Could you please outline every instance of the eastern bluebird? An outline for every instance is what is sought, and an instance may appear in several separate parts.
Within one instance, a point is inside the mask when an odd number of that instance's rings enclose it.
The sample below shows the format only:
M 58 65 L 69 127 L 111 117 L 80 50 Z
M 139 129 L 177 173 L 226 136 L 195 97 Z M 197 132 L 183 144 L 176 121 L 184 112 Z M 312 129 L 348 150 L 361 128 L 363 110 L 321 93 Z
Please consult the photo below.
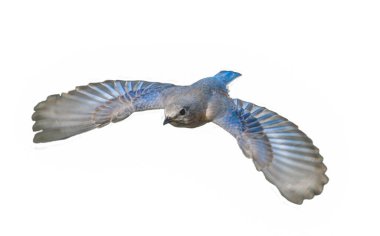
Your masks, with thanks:
M 168 123 L 176 127 L 196 128 L 209 122 L 214 122 L 235 137 L 245 156 L 253 160 L 257 170 L 262 171 L 268 181 L 275 185 L 286 199 L 297 204 L 302 204 L 304 199 L 310 199 L 322 192 L 324 185 L 329 181 L 325 173 L 327 169 L 317 147 L 313 145 L 312 140 L 305 135 L 296 125 L 274 112 L 251 103 L 229 97 L 227 85 L 241 74 L 231 71 L 222 71 L 214 76 L 202 79 L 188 86 L 178 86 L 173 84 L 141 81 L 107 81 L 99 83 L 92 83 L 86 86 L 80 86 L 70 92 L 59 95 L 52 95 L 34 107 L 35 111 L 32 118 L 35 122 L 32 130 L 41 132 L 36 133 L 33 141 L 37 143 L 61 140 L 93 129 L 102 127 L 112 122 L 117 122 L 126 118 L 134 112 L 152 109 L 164 109 L 165 115 L 164 125 Z

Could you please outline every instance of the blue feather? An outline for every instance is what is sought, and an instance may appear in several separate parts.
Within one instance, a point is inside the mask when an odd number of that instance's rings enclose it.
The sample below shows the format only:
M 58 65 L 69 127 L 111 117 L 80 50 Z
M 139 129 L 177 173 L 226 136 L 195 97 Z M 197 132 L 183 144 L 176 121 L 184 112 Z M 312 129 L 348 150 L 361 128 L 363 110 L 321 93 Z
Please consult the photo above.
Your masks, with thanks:
M 220 71 L 219 73 L 214 76 L 216 78 L 223 82 L 224 84 L 228 84 L 229 83 L 238 77 L 242 75 L 241 74 L 236 72 L 230 71 Z

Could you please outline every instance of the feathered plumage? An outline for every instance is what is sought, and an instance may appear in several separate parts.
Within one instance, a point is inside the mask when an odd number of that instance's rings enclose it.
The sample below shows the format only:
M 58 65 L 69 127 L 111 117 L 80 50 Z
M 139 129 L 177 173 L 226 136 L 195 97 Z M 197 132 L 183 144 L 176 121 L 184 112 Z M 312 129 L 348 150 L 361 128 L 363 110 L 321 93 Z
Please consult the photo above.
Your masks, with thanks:
M 35 143 L 54 141 L 64 139 L 93 129 L 102 127 L 112 122 L 117 122 L 125 119 L 134 112 L 152 109 L 164 109 L 166 118 L 164 124 L 169 123 L 177 127 L 194 128 L 210 122 L 216 123 L 235 137 L 245 156 L 252 159 L 257 169 L 263 172 L 267 180 L 276 186 L 284 197 L 293 203 L 302 204 L 304 199 L 310 199 L 322 192 L 324 185 L 328 182 L 325 165 L 317 147 L 313 143 L 296 125 L 274 112 L 254 104 L 237 99 L 231 99 L 228 94 L 227 84 L 242 74 L 230 71 L 222 71 L 212 77 L 208 77 L 188 86 L 179 86 L 171 84 L 140 81 L 107 81 L 100 83 L 93 83 L 86 86 L 80 86 L 70 92 L 59 95 L 51 95 L 44 101 L 36 105 L 32 118 L 35 122 L 32 130 L 39 131 L 34 138 Z

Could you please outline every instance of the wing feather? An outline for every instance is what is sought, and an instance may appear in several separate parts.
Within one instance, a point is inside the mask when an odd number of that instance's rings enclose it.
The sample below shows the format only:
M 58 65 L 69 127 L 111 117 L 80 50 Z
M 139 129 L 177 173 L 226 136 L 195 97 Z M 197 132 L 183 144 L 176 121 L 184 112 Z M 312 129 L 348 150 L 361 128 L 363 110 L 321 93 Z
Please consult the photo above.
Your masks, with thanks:
M 302 204 L 304 199 L 310 199 L 322 192 L 324 185 L 328 182 L 328 178 L 325 173 L 327 169 L 317 147 L 315 147 L 311 139 L 306 136 L 296 125 L 274 112 L 254 104 L 237 99 L 233 99 L 231 107 L 224 116 L 214 121 L 217 124 L 232 134 L 237 140 L 240 147 L 245 155 L 253 160 L 257 169 L 263 172 L 267 180 L 276 186 L 284 197 L 290 201 L 297 204 Z
M 170 84 L 141 81 L 131 81 L 110 80 L 99 83 L 92 83 L 86 86 L 79 86 L 74 90 L 65 93 L 48 96 L 46 100 L 39 103 L 35 106 L 32 118 L 35 122 L 33 126 L 33 131 L 41 131 L 35 134 L 34 142 L 49 142 L 63 139 L 97 128 L 102 127 L 112 122 L 117 122 L 126 118 L 136 111 L 141 111 L 151 109 L 158 109 L 163 108 L 164 97 L 169 88 L 175 87 L 175 85 Z

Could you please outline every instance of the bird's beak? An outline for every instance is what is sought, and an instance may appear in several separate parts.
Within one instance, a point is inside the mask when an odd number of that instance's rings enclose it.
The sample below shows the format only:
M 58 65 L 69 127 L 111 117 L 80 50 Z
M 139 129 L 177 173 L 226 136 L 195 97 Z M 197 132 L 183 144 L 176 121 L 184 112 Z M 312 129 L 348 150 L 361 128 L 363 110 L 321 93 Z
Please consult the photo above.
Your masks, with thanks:
M 165 117 L 165 119 L 163 123 L 163 125 L 165 125 L 171 122 L 171 118 L 169 117 Z

